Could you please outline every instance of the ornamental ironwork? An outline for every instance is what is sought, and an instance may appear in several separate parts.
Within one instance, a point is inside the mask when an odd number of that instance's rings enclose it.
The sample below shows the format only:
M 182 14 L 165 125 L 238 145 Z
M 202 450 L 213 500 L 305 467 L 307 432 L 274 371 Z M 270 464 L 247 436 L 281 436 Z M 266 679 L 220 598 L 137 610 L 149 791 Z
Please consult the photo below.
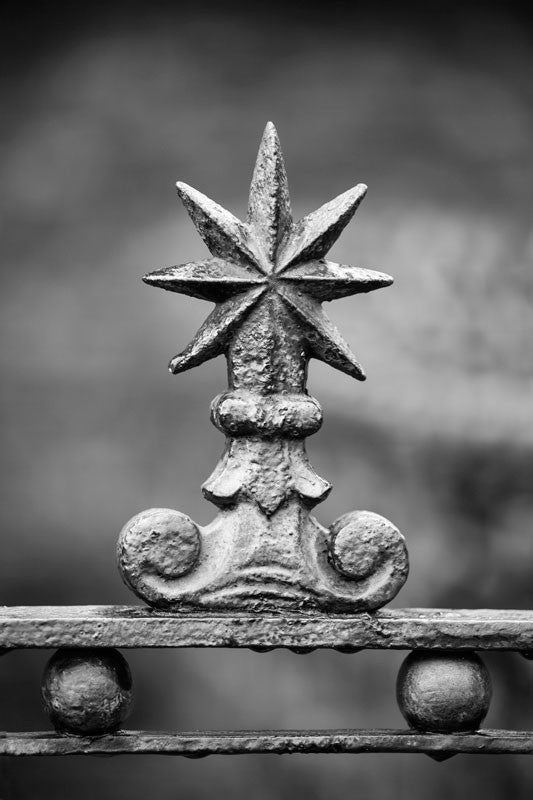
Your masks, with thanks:
M 314 471 L 305 451 L 305 438 L 320 429 L 323 411 L 306 390 L 308 363 L 313 357 L 361 381 L 365 378 L 362 367 L 324 311 L 321 303 L 389 286 L 393 278 L 381 272 L 333 263 L 325 258 L 366 194 L 361 183 L 297 222 L 293 221 L 283 157 L 275 128 L 270 122 L 265 129 L 252 179 L 247 220 L 243 222 L 198 191 L 180 182 L 177 191 L 212 258 L 150 272 L 143 279 L 147 284 L 212 302 L 216 305 L 186 349 L 169 362 L 175 375 L 222 354 L 228 361 L 228 388 L 211 402 L 211 422 L 227 436 L 224 455 L 203 487 L 204 496 L 220 509 L 212 523 L 202 528 L 180 511 L 156 507 L 136 515 L 124 526 L 118 541 L 118 564 L 123 580 L 145 604 L 128 607 L 7 607 L 0 609 L 0 647 L 6 651 L 16 648 L 58 648 L 43 673 L 42 697 L 55 732 L 2 734 L 0 755 L 169 753 L 193 756 L 215 753 L 422 752 L 442 760 L 456 753 L 533 753 L 533 732 L 480 729 L 491 700 L 491 678 L 477 650 L 512 650 L 533 656 L 533 611 L 384 609 L 400 590 L 409 575 L 406 540 L 392 522 L 369 510 L 350 511 L 325 528 L 312 516 L 312 508 L 326 498 L 332 486 Z M 123 730 L 134 694 L 127 661 L 116 647 L 245 647 L 263 651 L 282 646 L 303 653 L 322 647 L 349 653 L 365 648 L 410 650 L 398 675 L 397 696 L 408 730 L 170 732 L 157 733 Z

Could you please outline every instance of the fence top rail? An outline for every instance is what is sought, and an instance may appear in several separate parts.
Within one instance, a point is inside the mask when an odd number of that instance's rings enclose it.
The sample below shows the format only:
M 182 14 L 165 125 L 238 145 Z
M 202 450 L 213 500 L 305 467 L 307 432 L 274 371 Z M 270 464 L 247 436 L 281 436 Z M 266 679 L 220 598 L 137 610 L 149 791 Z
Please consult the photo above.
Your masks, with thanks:
M 90 755 L 147 754 L 178 755 L 194 758 L 210 755 L 262 754 L 363 753 L 424 753 L 440 761 L 458 753 L 473 754 L 533 754 L 533 731 L 487 730 L 467 734 L 444 734 L 399 730 L 331 730 L 309 731 L 249 731 L 163 732 L 129 731 L 96 737 L 72 737 L 49 732 L 0 734 L 0 755 L 22 756 L 26 755 Z
M 15 606 L 0 608 L 0 648 L 116 647 L 123 648 L 190 647 L 235 647 L 265 650 L 272 648 L 291 648 L 299 652 L 320 648 L 332 648 L 348 652 L 360 649 L 382 649 L 511 650 L 533 653 L 533 610 L 481 609 L 386 609 L 370 613 L 346 614 L 269 614 L 191 613 L 163 612 L 140 606 Z

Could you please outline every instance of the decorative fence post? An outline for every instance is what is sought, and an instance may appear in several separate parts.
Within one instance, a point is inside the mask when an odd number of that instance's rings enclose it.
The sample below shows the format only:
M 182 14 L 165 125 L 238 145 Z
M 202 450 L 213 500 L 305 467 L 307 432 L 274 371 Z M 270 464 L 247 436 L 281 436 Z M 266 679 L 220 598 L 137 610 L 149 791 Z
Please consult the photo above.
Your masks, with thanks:
M 322 302 L 389 286 L 393 279 L 379 272 L 330 263 L 325 257 L 363 199 L 367 187 L 359 184 L 295 224 L 292 219 L 286 174 L 276 130 L 270 122 L 263 135 L 251 186 L 248 216 L 245 224 L 193 188 L 178 182 L 178 193 L 213 258 L 153 272 L 143 278 L 150 285 L 214 302 L 216 306 L 187 348 L 169 363 L 175 375 L 224 353 L 228 361 L 228 389 L 212 401 L 211 420 L 226 436 L 226 451 L 202 490 L 220 510 L 212 523 L 203 529 L 178 510 L 150 509 L 130 519 L 119 536 L 118 561 L 123 580 L 147 605 L 130 607 L 17 607 L 0 609 L 0 648 L 60 648 L 48 663 L 43 680 L 43 700 L 56 732 L 3 734 L 0 738 L 0 755 L 43 755 L 113 753 L 171 753 L 192 756 L 214 753 L 421 752 L 442 760 L 456 753 L 533 753 L 533 732 L 478 730 L 490 706 L 491 679 L 476 650 L 516 650 L 529 658 L 533 652 L 533 611 L 378 610 L 398 594 L 408 575 L 408 557 L 404 538 L 391 522 L 369 511 L 349 511 L 325 530 L 310 513 L 328 494 L 331 485 L 315 473 L 305 453 L 305 437 L 317 431 L 322 423 L 322 408 L 306 391 L 308 360 L 314 357 L 362 381 L 365 375 L 349 348 L 322 309 Z M 397 688 L 399 706 L 410 727 L 405 731 L 381 730 L 171 733 L 161 734 L 120 730 L 133 700 L 132 680 L 126 660 L 114 647 L 247 647 L 262 651 L 283 646 L 301 653 L 324 647 L 351 653 L 363 648 L 411 649 L 400 670 Z

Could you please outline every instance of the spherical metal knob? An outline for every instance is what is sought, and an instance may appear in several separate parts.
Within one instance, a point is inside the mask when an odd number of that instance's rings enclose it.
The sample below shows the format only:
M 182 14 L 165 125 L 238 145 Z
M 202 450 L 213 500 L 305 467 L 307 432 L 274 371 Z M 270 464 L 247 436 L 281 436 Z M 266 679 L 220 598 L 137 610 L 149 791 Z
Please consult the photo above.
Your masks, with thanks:
M 397 698 L 400 709 L 410 726 L 419 730 L 446 733 L 476 731 L 488 712 L 492 691 L 490 676 L 482 660 L 474 653 L 420 651 L 410 653 L 401 666 L 397 682 Z
M 56 729 L 61 732 L 86 736 L 101 735 L 116 730 L 129 714 L 133 700 L 132 681 L 128 663 L 116 649 L 64 649 L 56 652 L 49 661 L 45 669 L 42 682 L 42 693 L 45 709 Z

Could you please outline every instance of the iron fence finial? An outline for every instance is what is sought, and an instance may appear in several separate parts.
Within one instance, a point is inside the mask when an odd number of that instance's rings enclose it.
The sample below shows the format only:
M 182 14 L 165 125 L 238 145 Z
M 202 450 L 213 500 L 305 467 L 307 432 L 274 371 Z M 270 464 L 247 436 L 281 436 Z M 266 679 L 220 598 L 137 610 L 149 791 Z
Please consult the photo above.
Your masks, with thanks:
M 308 361 L 314 357 L 362 381 L 366 376 L 345 340 L 323 311 L 322 302 L 389 286 L 393 278 L 380 272 L 331 263 L 325 257 L 357 209 L 367 190 L 362 183 L 343 193 L 296 223 L 292 219 L 287 179 L 280 144 L 274 125 L 268 122 L 262 139 L 251 184 L 247 222 L 243 222 L 189 185 L 178 182 L 178 193 L 213 258 L 150 272 L 143 279 L 147 284 L 214 302 L 215 307 L 186 349 L 170 361 L 171 373 L 180 373 L 224 353 L 228 361 L 229 388 L 212 402 L 212 421 L 227 437 L 226 453 L 203 487 L 204 495 L 222 510 L 212 524 L 202 529 L 180 512 L 155 508 L 134 517 L 124 528 L 119 539 L 119 564 L 124 580 L 142 598 L 156 607 L 204 608 L 366 610 L 384 605 L 396 594 L 407 578 L 408 560 L 403 537 L 391 522 L 371 512 L 355 512 L 343 516 L 326 531 L 308 512 L 328 495 L 331 485 L 315 473 L 306 456 L 304 439 L 321 427 L 322 413 L 319 404 L 306 391 Z

